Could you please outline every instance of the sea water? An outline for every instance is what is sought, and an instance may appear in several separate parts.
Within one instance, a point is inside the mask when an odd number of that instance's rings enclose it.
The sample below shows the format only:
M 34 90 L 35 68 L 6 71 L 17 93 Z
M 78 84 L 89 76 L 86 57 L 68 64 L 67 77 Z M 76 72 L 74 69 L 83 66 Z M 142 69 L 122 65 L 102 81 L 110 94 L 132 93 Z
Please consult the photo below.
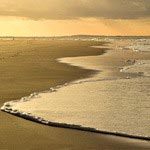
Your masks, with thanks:
M 81 80 L 66 84 L 63 86 L 59 86 L 46 92 L 36 93 L 22 99 L 5 103 L 1 110 L 26 118 L 32 120 L 46 124 L 62 126 L 76 128 L 87 129 L 93 131 L 103 131 L 109 133 L 119 134 L 132 136 L 137 137 L 143 137 L 149 139 L 150 137 L 150 79 L 150 60 L 137 60 L 134 64 L 130 66 L 126 66 L 119 70 L 122 72 L 139 73 L 141 74 L 135 78 L 108 78 L 102 79 L 97 75 L 93 76 L 86 80 Z M 98 64 L 99 62 L 94 61 L 100 59 L 101 56 L 93 56 L 91 57 L 79 57 L 75 58 L 61 59 L 62 63 L 67 63 L 89 69 L 97 70 L 101 71 Z M 131 49 L 144 52 L 149 52 L 150 39 L 142 40 L 137 39 L 132 45 L 125 46 Z M 101 72 L 97 73 L 101 75 Z

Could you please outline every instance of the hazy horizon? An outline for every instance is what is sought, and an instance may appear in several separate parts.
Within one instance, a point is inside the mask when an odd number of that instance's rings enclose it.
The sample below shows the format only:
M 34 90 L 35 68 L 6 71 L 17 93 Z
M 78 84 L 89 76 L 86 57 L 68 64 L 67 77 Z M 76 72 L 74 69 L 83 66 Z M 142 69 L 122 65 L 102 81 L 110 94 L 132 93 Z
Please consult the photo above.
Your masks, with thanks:
M 116 36 L 149 36 L 150 34 L 149 26 L 150 26 L 150 0 L 103 0 L 99 1 L 95 0 L 77 0 L 79 1 L 71 0 L 67 1 L 63 0 L 27 0 L 1 0 L 0 9 L 0 36 L 57 36 L 76 35 L 80 34 L 87 35 L 93 35 Z
M 43 36 L 45 35 L 41 36 L 43 35 L 39 36 L 23 36 L 25 35 L 19 36 L 8 35 L 4 36 L 0 36 L 0 38 L 54 38 L 69 37 L 150 37 L 150 35 L 145 35 L 147 36 L 143 35 L 98 35 L 90 34 L 92 35 L 88 34 L 76 34 L 72 35 L 63 35 L 49 36 Z

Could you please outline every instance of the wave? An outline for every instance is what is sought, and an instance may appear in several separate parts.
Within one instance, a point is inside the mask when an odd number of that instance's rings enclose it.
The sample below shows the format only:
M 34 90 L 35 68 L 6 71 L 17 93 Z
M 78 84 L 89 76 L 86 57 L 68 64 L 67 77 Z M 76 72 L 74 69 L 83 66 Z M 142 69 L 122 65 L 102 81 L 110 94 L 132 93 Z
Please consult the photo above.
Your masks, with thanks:
M 123 137 L 136 139 L 150 141 L 150 137 L 148 136 L 143 136 L 131 134 L 119 132 L 112 131 L 114 132 L 109 131 L 101 130 L 94 128 L 84 126 L 80 125 L 72 124 L 65 123 L 55 122 L 50 121 L 38 116 L 36 116 L 31 113 L 20 111 L 15 109 L 14 110 L 12 106 L 11 108 L 11 103 L 24 102 L 29 101 L 35 98 L 40 98 L 40 93 L 35 93 L 37 92 L 33 93 L 29 96 L 21 98 L 20 100 L 16 100 L 9 102 L 3 103 L 5 104 L 1 107 L 1 111 L 3 111 L 16 116 L 29 120 L 35 122 L 45 125 L 50 126 L 59 127 L 73 129 L 84 131 L 92 132 L 97 133 L 111 135 Z M 76 84 L 80 84 L 89 82 L 106 81 L 120 80 L 121 78 L 120 79 L 116 78 L 110 78 L 108 79 L 91 80 L 83 81 L 78 81 L 70 83 L 66 83 L 63 85 L 59 85 L 54 88 L 50 88 L 50 90 L 42 92 L 43 93 L 51 93 L 56 92 L 61 88 L 70 85 Z
M 9 102 L 6 102 L 1 108 L 2 111 L 12 114 L 16 116 L 22 117 L 22 118 L 26 119 L 39 123 L 46 125 L 58 127 L 60 127 L 74 129 L 85 131 L 89 131 L 92 132 L 105 134 L 118 136 L 132 138 L 144 140 L 150 141 L 150 138 L 148 134 L 148 136 L 144 136 L 139 134 L 136 135 L 131 132 L 127 132 L 125 133 L 111 130 L 111 131 L 108 130 L 106 131 L 101 128 L 103 130 L 100 130 L 100 128 L 96 128 L 95 125 L 93 129 L 92 125 L 91 127 L 85 127 L 87 126 L 82 124 L 82 123 L 78 125 L 78 123 L 74 123 L 72 124 L 66 121 L 63 121 L 67 123 L 61 123 L 60 121 L 56 121 L 56 122 L 49 119 L 50 120 L 45 119 L 44 117 L 40 117 L 37 115 L 33 115 L 33 113 L 29 113 L 24 111 L 20 111 L 19 109 L 14 109 L 12 103 L 18 104 L 18 102 L 24 102 L 29 101 L 33 99 L 40 99 L 41 97 L 40 93 L 34 93 L 29 96 L 21 98 L 21 100 L 17 100 Z M 98 79 L 92 78 L 84 80 L 76 81 L 75 81 L 71 83 L 67 83 L 63 85 L 59 85 L 54 88 L 50 88 L 50 90 L 41 93 L 49 93 L 58 92 L 59 89 L 62 89 L 62 87 L 79 84 L 88 83 L 90 84 L 95 82 L 96 83 L 100 81 L 115 81 L 115 82 L 121 79 L 122 78 L 115 78 L 111 77 L 113 78 L 103 79 Z M 132 72 L 133 70 L 130 69 L 130 67 L 128 68 L 123 68 L 122 71 L 125 72 L 128 70 Z M 133 65 L 134 67 L 136 63 L 134 61 Z M 122 84 L 120 81 L 118 84 Z M 123 78 L 123 80 L 127 80 L 125 79 Z M 90 125 L 86 125 L 88 126 L 90 126 Z M 132 134 L 127 134 L 130 133 Z M 105 88 L 104 90 L 106 90 Z M 128 111 L 127 109 L 126 111 Z M 126 86 L 126 83 L 125 84 Z M 123 87 L 124 89 L 124 86 Z
M 124 66 L 126 67 L 121 68 L 120 72 L 129 73 L 134 73 L 139 75 L 140 76 L 146 77 L 150 77 L 150 60 L 136 60 L 134 64 L 129 66 Z
M 14 110 L 11 108 L 9 108 L 8 102 L 6 105 L 5 103 L 3 107 L 1 107 L 2 112 L 3 111 L 19 117 L 35 122 L 45 125 L 57 127 L 59 127 L 73 129 L 84 131 L 86 131 L 98 133 L 110 135 L 120 136 L 121 137 L 132 138 L 142 140 L 150 141 L 150 137 L 142 136 L 131 135 L 126 133 L 112 132 L 100 130 L 98 130 L 94 128 L 81 126 L 82 125 L 68 124 L 66 123 L 52 122 L 48 120 L 46 120 L 43 118 L 36 116 L 35 116 L 30 113 L 22 112 L 15 110 Z
M 139 39 L 137 40 L 130 45 L 127 46 L 119 47 L 121 49 L 130 49 L 134 51 L 135 51 L 139 52 L 137 51 L 144 52 L 150 52 L 150 39 Z

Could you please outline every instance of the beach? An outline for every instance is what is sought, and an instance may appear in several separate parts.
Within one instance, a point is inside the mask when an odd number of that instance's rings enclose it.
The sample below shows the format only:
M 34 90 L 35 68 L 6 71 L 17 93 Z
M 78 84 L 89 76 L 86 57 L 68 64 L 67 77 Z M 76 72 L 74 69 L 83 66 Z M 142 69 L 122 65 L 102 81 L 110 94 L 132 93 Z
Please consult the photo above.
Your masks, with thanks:
M 126 84 L 126 79 L 134 77 L 133 85 L 137 82 L 137 78 L 140 74 L 129 72 L 126 73 L 119 71 L 125 67 L 132 65 L 132 62 L 127 60 L 150 60 L 150 55 L 146 53 L 138 53 L 131 50 L 126 51 L 120 50 L 115 45 L 96 41 L 64 41 L 58 40 L 60 41 L 9 41 L 1 42 L 2 47 L 10 46 L 8 48 L 9 53 L 5 55 L 5 53 L 1 53 L 1 58 L 0 69 L 2 77 L 0 82 L 2 83 L 0 88 L 1 94 L 0 93 L 1 105 L 8 101 L 20 99 L 21 97 L 28 96 L 32 93 L 51 90 L 50 88 L 67 83 L 86 82 L 82 85 L 86 87 L 90 84 L 84 85 L 84 84 L 88 83 L 95 75 L 94 80 L 111 80 L 109 85 L 110 91 L 117 86 L 111 86 L 115 79 L 120 79 L 120 82 Z M 138 140 L 114 136 L 75 130 L 52 127 L 42 125 L 32 122 L 1 112 L 0 113 L 2 123 L 0 127 L 1 132 L 0 136 L 1 142 L 1 149 L 18 149 L 25 146 L 28 142 L 29 149 L 108 149 L 112 150 L 121 149 L 140 149 L 142 150 L 150 148 L 149 142 Z M 40 108 L 45 111 L 40 102 L 33 105 L 32 100 L 22 105 L 14 106 L 15 109 L 21 109 L 23 112 L 28 111 L 38 116 L 42 113 L 37 111 Z M 66 86 L 62 89 L 69 88 L 70 92 L 74 91 L 74 88 L 78 89 L 74 83 L 73 87 Z M 102 91 L 106 91 L 107 85 L 105 85 L 107 81 L 99 81 L 102 82 Z M 54 118 L 46 118 L 49 120 L 54 119 L 54 122 L 57 122 L 58 117 L 54 115 Z M 57 106 L 52 105 L 51 111 L 54 112 Z M 76 122 L 72 122 L 69 117 L 67 121 L 74 124 L 78 124 Z M 110 107 L 103 105 L 103 110 Z M 103 95 L 102 99 L 104 99 L 106 93 L 102 93 Z M 143 84 L 143 79 L 142 78 L 139 84 Z M 45 118 L 45 114 L 39 117 Z M 82 56 L 91 56 L 89 57 L 80 57 Z M 149 79 L 148 79 L 144 82 L 149 82 Z M 47 109 L 51 106 L 48 104 Z M 31 105 L 35 107 L 36 109 L 32 108 Z M 18 73 L 14 71 L 18 69 Z M 111 114 L 106 117 L 111 117 Z M 112 51 L 107 49 L 114 49 Z M 64 114 L 63 119 L 66 118 Z M 79 96 L 75 99 L 78 100 Z M 96 48 L 93 46 L 99 46 Z M 92 116 L 96 116 L 93 113 Z M 60 120 L 58 121 L 62 122 L 64 121 Z M 77 91 L 78 94 L 80 91 Z M 46 99 L 45 104 L 47 103 Z M 105 128 L 107 123 L 106 121 Z M 60 96 L 62 98 L 61 93 Z M 78 109 L 79 105 L 77 105 Z M 93 126 L 91 125 L 87 127 Z M 100 55 L 102 56 L 95 56 Z

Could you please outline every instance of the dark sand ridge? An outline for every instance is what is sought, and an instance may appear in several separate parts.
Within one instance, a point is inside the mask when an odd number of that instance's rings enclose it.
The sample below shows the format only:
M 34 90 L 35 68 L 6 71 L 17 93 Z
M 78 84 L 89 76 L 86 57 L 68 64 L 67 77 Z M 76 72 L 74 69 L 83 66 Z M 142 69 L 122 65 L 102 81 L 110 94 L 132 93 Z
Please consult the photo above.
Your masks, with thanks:
M 2 103 L 13 99 L 17 99 L 23 96 L 28 95 L 33 92 L 38 91 L 42 91 L 48 89 L 53 86 L 74 80 L 80 78 L 86 77 L 94 72 L 89 70 L 84 70 L 77 67 L 72 67 L 65 64 L 60 64 L 55 61 L 56 58 L 73 56 L 92 55 L 96 55 L 101 54 L 103 50 L 92 48 L 89 46 L 98 45 L 102 44 L 98 42 L 94 42 L 54 41 L 12 41 L 10 42 L 6 41 L 4 42 L 0 42 L 1 47 L 0 54 L 0 76 L 1 74 L 0 83 L 0 103 L 2 106 Z M 2 112 L 0 112 L 0 117 L 1 121 L 0 126 L 0 149 L 101 149 L 129 149 L 145 149 L 144 146 L 135 146 L 136 142 L 131 140 L 122 140 L 118 137 L 109 136 L 98 134 L 66 129 L 43 126 L 35 123 L 18 118 Z M 8 50 L 4 52 L 2 52 L 3 50 Z

